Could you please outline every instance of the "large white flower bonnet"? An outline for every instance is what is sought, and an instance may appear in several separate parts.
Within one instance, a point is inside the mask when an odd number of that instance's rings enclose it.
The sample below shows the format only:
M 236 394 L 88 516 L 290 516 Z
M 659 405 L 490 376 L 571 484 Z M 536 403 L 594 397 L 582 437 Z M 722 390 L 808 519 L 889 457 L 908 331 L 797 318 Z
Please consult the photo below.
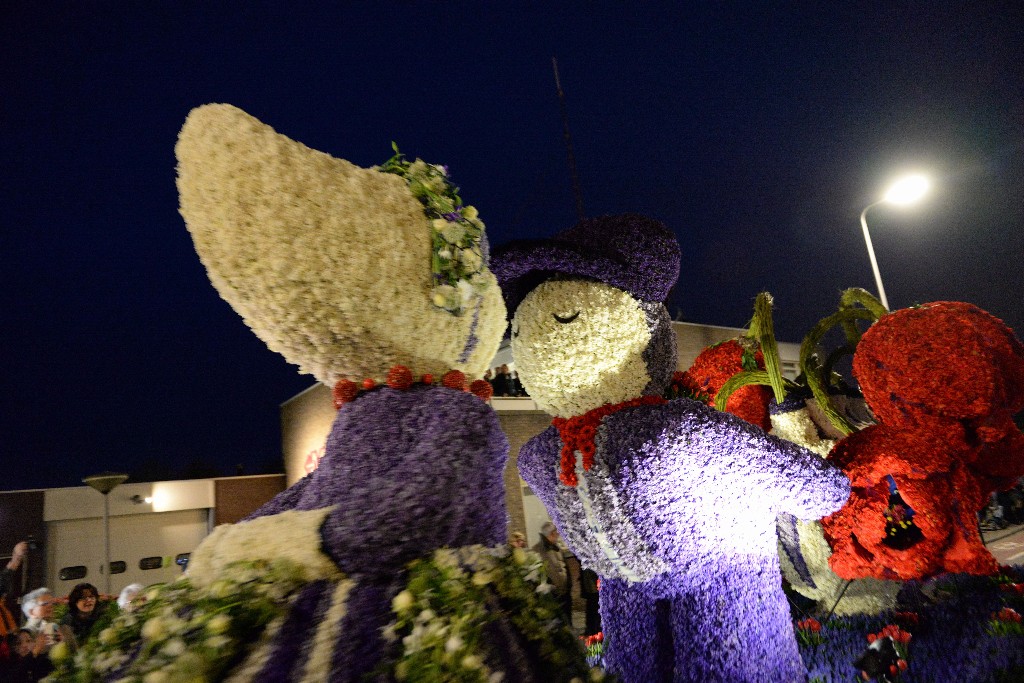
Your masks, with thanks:
M 232 105 L 212 104 L 193 109 L 182 128 L 176 148 L 181 211 L 201 259 L 215 288 L 268 347 L 330 387 L 341 377 L 384 379 L 390 367 L 404 364 L 416 375 L 458 369 L 475 378 L 481 375 L 496 351 L 505 325 L 505 309 L 493 274 L 484 270 L 487 285 L 474 308 L 456 316 L 431 304 L 431 227 L 422 207 L 401 177 L 359 167 L 293 141 Z

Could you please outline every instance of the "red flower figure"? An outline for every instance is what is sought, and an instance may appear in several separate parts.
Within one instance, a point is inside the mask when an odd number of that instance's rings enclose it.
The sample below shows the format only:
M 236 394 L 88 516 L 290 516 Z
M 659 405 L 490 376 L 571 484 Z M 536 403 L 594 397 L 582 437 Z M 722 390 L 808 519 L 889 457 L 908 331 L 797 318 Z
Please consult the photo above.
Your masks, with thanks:
M 442 385 L 445 387 L 462 391 L 467 389 L 465 374 L 460 371 L 454 370 L 449 370 L 442 378 Z
M 994 490 L 1009 486 L 1024 473 L 1024 436 L 1012 421 L 1012 415 L 1024 406 L 1024 348 L 1004 323 L 968 303 L 938 302 L 885 315 L 862 336 L 853 360 L 854 375 L 879 423 L 840 441 L 829 456 L 850 477 L 852 493 L 845 507 L 822 521 L 833 552 L 829 565 L 842 578 L 921 579 L 942 571 L 994 575 L 998 563 L 985 548 L 977 530 L 976 515 Z M 913 512 L 913 521 L 922 537 L 905 548 L 886 543 L 886 514 L 889 504 L 889 475 L 895 482 L 900 496 Z
M 479 379 L 473 381 L 470 385 L 470 392 L 482 400 L 487 401 L 493 396 L 493 388 L 490 383 L 485 380 Z
M 350 402 L 355 399 L 359 392 L 359 388 L 356 383 L 346 379 L 341 379 L 335 385 L 332 391 L 333 402 L 336 409 L 340 409 L 345 403 Z

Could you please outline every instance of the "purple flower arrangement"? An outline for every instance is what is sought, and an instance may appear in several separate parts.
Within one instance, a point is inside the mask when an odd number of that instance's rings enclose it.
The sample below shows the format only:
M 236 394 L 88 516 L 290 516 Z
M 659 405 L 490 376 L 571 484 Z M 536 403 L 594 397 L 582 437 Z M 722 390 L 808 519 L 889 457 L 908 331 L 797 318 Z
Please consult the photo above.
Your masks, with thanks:
M 905 625 L 914 635 L 909 644 L 908 667 L 894 679 L 902 683 L 945 683 L 949 681 L 969 681 L 973 683 L 1007 683 L 1024 680 L 1024 634 L 999 635 L 989 631 L 991 616 L 1006 605 L 1006 597 L 993 578 L 956 574 L 942 576 L 925 584 L 909 584 L 900 599 L 915 606 L 917 624 Z M 852 680 L 861 674 L 855 665 L 868 646 L 867 635 L 876 633 L 886 624 L 901 621 L 899 613 L 886 612 L 881 614 L 835 617 L 821 624 L 821 644 L 801 644 L 800 651 L 810 680 L 825 682 Z
M 440 387 L 418 385 L 404 391 L 381 387 L 361 396 L 338 412 L 319 468 L 254 513 L 254 517 L 290 510 L 313 510 L 335 505 L 321 529 L 322 548 L 346 575 L 356 580 L 332 666 L 336 680 L 356 681 L 376 667 L 386 646 L 380 634 L 390 618 L 390 601 L 403 587 L 397 579 L 408 563 L 439 548 L 477 544 L 493 546 L 504 542 L 507 524 L 502 475 L 508 444 L 491 408 L 472 394 Z
M 627 681 L 793 681 L 803 675 L 786 599 L 781 588 L 775 529 L 775 516 L 782 511 L 813 519 L 839 507 L 849 493 L 848 479 L 820 457 L 793 444 L 770 436 L 740 419 L 686 398 L 662 404 L 623 409 L 606 417 L 597 431 L 595 465 L 588 471 L 578 468 L 579 484 L 570 488 L 557 481 L 561 445 L 553 427 L 525 445 L 520 453 L 520 472 L 545 504 L 568 543 L 583 563 L 602 574 L 601 605 L 609 669 Z

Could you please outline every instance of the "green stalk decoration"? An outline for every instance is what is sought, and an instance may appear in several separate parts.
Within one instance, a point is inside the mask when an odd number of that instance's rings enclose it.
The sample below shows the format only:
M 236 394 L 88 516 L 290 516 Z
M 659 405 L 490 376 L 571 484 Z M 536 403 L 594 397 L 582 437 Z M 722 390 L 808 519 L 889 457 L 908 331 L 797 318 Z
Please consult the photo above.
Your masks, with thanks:
M 820 321 L 806 336 L 801 346 L 800 355 L 800 366 L 809 387 L 823 412 L 834 426 L 845 435 L 853 432 L 854 428 L 844 417 L 835 410 L 828 391 L 828 383 L 823 375 L 821 366 L 815 359 L 815 350 L 826 333 L 838 324 L 853 323 L 858 320 L 876 320 L 875 314 L 870 310 L 854 308 L 844 308 Z
M 889 313 L 888 309 L 873 295 L 861 288 L 850 288 L 842 292 L 839 306 L 840 310 L 851 308 L 858 304 L 872 313 L 875 321 Z
M 856 343 L 854 342 L 840 347 L 832 351 L 827 357 L 824 363 L 820 368 L 822 377 L 827 378 L 833 378 L 839 376 L 834 373 L 833 369 L 840 359 L 848 355 L 853 355 L 856 349 Z M 843 325 L 847 324 L 852 325 L 856 328 L 856 321 L 849 321 Z M 833 384 L 832 380 L 828 379 L 825 384 Z
M 783 403 L 786 393 L 781 368 L 781 362 L 773 329 L 773 323 L 772 310 L 773 300 L 769 292 L 762 292 L 756 297 L 754 319 L 757 323 L 755 333 L 755 324 L 751 325 L 750 331 L 759 341 L 765 364 L 765 369 L 777 403 Z
M 717 410 L 724 411 L 728 400 L 732 393 L 743 386 L 754 384 L 771 386 L 777 403 L 781 403 L 785 399 L 787 384 L 782 375 L 781 362 L 773 329 L 772 306 L 774 302 L 769 292 L 762 292 L 756 297 L 754 315 L 750 322 L 746 336 L 756 339 L 759 344 L 764 358 L 765 370 L 745 371 L 736 374 L 723 385 L 716 397 L 715 406 Z
M 716 409 L 724 412 L 726 407 L 727 402 L 732 393 L 744 386 L 751 385 L 770 385 L 772 384 L 768 371 L 757 370 L 759 371 L 746 371 L 740 372 L 734 375 L 723 384 L 716 397 L 715 404 Z M 783 384 L 786 389 L 793 389 L 798 388 L 796 384 L 788 380 L 783 379 Z

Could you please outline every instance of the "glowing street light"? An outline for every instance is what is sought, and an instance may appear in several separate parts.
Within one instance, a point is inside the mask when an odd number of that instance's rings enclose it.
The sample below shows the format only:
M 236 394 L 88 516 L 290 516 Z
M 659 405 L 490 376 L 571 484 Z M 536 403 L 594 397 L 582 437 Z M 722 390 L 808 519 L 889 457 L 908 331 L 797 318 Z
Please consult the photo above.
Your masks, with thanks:
M 881 303 L 889 310 L 889 306 L 879 271 L 868 228 L 866 217 L 868 210 L 883 203 L 898 205 L 907 205 L 916 202 L 929 190 L 930 182 L 922 175 L 911 175 L 899 180 L 892 185 L 882 199 L 865 207 L 860 216 L 860 220 Z

